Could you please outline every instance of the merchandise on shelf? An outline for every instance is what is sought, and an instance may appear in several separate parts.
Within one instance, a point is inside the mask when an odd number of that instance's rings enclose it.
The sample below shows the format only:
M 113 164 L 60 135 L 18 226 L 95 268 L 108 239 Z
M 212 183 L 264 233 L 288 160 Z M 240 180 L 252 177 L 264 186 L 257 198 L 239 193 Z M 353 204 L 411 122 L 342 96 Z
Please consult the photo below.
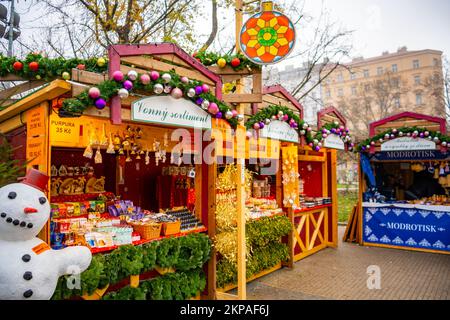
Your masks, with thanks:
M 251 198 L 246 202 L 247 212 L 247 220 L 251 220 L 258 219 L 264 217 L 268 217 L 280 214 L 284 214 L 282 208 L 279 208 L 276 200 L 268 198 Z
M 175 209 L 168 211 L 165 213 L 171 215 L 181 221 L 181 231 L 184 231 L 193 229 L 204 226 L 202 224 L 196 216 L 190 211 L 186 208 L 182 208 L 178 209 Z
M 300 207 L 303 208 L 310 208 L 318 206 L 333 204 L 331 198 L 327 197 L 308 197 L 300 195 Z

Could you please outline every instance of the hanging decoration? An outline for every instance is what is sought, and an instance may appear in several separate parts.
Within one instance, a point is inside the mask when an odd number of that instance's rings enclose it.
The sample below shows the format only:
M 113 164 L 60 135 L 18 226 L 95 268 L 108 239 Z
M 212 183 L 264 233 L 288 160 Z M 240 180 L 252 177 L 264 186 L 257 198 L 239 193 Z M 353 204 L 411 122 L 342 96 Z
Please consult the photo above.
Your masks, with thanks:
M 320 151 L 323 146 L 325 140 L 328 136 L 333 134 L 339 136 L 346 145 L 348 150 L 352 152 L 355 146 L 353 142 L 349 129 L 341 125 L 337 121 L 330 123 L 325 125 L 313 136 L 307 139 L 308 145 L 316 151 Z
M 298 150 L 297 146 L 290 146 L 281 148 L 282 152 L 282 157 L 283 161 L 282 166 L 282 179 L 284 199 L 283 200 L 283 205 L 286 207 L 295 208 L 299 206 L 299 185 L 298 181 L 300 176 L 298 172 Z
M 163 94 L 171 95 L 175 99 L 185 98 L 190 100 L 211 114 L 214 118 L 222 118 L 224 114 L 227 120 L 231 126 L 236 127 L 240 115 L 235 111 L 231 110 L 229 106 L 218 100 L 212 93 L 208 85 L 196 80 L 191 80 L 186 77 L 181 77 L 173 71 L 167 72 L 161 75 L 156 71 L 152 71 L 148 74 L 139 74 L 131 71 L 126 75 L 119 71 L 114 72 L 111 79 L 98 84 L 94 87 L 92 87 L 73 98 L 64 100 L 59 111 L 60 117 L 69 117 L 80 116 L 89 106 L 93 105 L 99 109 L 105 108 L 108 100 L 117 95 L 123 99 L 127 98 L 131 91 L 147 94 L 149 93 L 158 95 Z
M 289 55 L 294 47 L 295 41 L 295 29 L 293 24 L 288 17 L 281 13 L 273 10 L 273 4 L 270 0 L 262 3 L 262 11 L 249 18 L 244 24 L 240 33 L 240 45 L 242 52 L 254 63 L 264 65 L 277 63 Z
M 273 121 L 282 121 L 286 122 L 293 128 L 298 131 L 301 136 L 305 136 L 307 140 L 311 139 L 311 132 L 312 130 L 310 126 L 290 109 L 288 107 L 276 105 L 271 105 L 261 110 L 257 113 L 248 119 L 245 125 L 248 130 L 253 130 L 257 131 L 264 128 L 265 126 L 270 124 Z
M 444 135 L 441 132 L 431 131 L 425 128 L 415 127 L 403 127 L 396 129 L 396 128 L 388 130 L 373 137 L 365 140 L 359 143 L 357 147 L 355 148 L 355 152 L 369 152 L 371 147 L 376 145 L 378 143 L 382 143 L 386 141 L 391 140 L 402 137 L 407 137 L 427 139 L 427 140 L 432 141 L 439 145 L 446 151 L 448 146 L 450 145 L 450 136 Z
M 198 52 L 195 52 L 192 56 L 204 65 L 207 66 L 212 66 L 216 65 L 222 69 L 228 66 L 230 66 L 234 71 L 249 70 L 247 71 L 260 70 L 261 66 L 257 65 L 240 53 L 236 54 L 228 54 L 222 55 L 218 53 L 202 51 Z

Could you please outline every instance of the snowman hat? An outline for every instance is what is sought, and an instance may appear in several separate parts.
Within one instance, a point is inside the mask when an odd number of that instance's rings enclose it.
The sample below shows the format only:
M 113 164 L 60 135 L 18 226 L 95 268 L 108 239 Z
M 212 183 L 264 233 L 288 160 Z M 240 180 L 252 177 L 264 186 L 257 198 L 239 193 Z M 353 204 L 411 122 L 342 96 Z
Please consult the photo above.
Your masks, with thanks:
M 20 182 L 35 188 L 43 192 L 47 191 L 47 186 L 49 178 L 49 176 L 45 174 L 38 170 L 32 168 L 27 171 L 27 172 L 25 177 L 19 178 Z

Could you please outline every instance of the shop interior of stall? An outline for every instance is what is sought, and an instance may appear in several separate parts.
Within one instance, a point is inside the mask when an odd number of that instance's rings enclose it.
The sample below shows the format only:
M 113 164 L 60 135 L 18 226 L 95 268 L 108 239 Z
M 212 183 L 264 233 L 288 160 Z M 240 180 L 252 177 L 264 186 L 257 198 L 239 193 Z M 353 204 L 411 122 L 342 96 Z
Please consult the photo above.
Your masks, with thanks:
M 94 145 L 84 148 L 74 148 L 52 147 L 51 154 L 51 245 L 55 248 L 81 244 L 88 245 L 96 252 L 108 250 L 118 245 L 129 244 L 140 244 L 167 236 L 187 232 L 205 229 L 201 221 L 200 211 L 196 206 L 196 187 L 194 153 L 170 153 L 170 147 L 162 142 L 162 146 L 148 149 L 136 142 L 124 146 L 122 138 L 122 145 L 116 145 L 113 152 L 104 146 Z M 145 134 L 146 128 L 138 128 Z M 155 226 L 150 229 L 146 224 Z
M 386 202 L 404 202 L 444 204 L 447 203 L 447 197 L 450 186 L 450 168 L 448 162 L 444 161 L 436 161 L 422 161 L 372 162 L 374 172 L 377 190 L 384 197 Z

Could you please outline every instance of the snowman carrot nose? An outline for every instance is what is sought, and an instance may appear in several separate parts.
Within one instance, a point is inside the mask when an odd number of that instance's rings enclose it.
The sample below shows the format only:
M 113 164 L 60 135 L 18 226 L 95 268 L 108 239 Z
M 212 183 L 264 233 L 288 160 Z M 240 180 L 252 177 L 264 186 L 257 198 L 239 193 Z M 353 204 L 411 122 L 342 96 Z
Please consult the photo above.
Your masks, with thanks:
M 37 209 L 28 207 L 26 208 L 24 208 L 24 213 L 29 214 L 38 212 L 37 211 Z

